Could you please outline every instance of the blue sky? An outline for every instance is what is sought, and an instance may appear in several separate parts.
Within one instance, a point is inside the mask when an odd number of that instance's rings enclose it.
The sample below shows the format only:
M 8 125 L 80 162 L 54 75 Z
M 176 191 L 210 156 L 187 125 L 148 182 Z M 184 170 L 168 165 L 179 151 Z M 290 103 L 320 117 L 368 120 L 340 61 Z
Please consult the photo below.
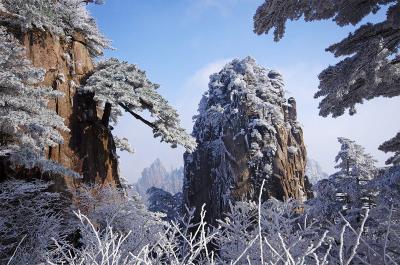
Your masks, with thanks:
M 339 148 L 336 137 L 341 136 L 348 137 L 360 143 L 381 162 L 388 156 L 377 150 L 380 143 L 396 134 L 399 128 L 397 115 L 400 111 L 400 99 L 376 99 L 359 106 L 357 115 L 351 117 L 347 115 L 335 119 L 318 117 L 318 101 L 312 98 L 318 87 L 318 73 L 329 65 L 337 61 L 332 54 L 325 52 L 325 48 L 346 36 L 354 27 L 341 28 L 329 21 L 306 23 L 302 21 L 288 23 L 286 34 L 282 41 L 275 43 L 272 35 L 257 36 L 252 31 L 252 18 L 256 9 L 264 0 L 108 0 L 104 6 L 91 6 L 90 10 L 105 35 L 112 40 L 116 50 L 106 52 L 105 57 L 114 57 L 139 65 L 152 81 L 161 85 L 159 91 L 180 113 L 183 125 L 190 133 L 192 129 L 191 117 L 196 114 L 198 101 L 207 88 L 209 74 L 220 70 L 226 62 L 234 58 L 242 58 L 249 55 L 255 58 L 264 67 L 280 71 L 284 76 L 288 92 L 287 97 L 294 96 L 297 101 L 299 120 L 303 125 L 305 138 L 309 156 L 318 161 L 327 172 L 333 172 L 334 158 Z M 162 143 L 152 137 L 151 130 L 129 116 L 123 116 L 115 130 L 115 134 L 128 138 L 135 149 L 135 154 L 120 153 L 120 167 L 122 174 L 131 182 L 135 182 L 144 167 L 159 157 L 167 168 L 182 166 L 183 148 L 171 149 L 168 144 Z M 385 15 L 381 11 L 378 15 L 366 18 L 369 21 L 380 21 Z

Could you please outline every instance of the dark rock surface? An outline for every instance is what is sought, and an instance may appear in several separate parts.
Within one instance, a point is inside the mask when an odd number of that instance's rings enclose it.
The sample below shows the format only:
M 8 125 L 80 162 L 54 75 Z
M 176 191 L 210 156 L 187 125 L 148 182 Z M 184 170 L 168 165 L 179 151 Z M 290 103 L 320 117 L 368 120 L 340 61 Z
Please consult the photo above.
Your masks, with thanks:
M 263 192 L 263 200 L 274 197 L 280 200 L 291 198 L 306 200 L 307 196 L 305 181 L 306 150 L 303 139 L 303 131 L 297 120 L 296 102 L 293 98 L 285 99 L 283 81 L 280 74 L 257 65 L 254 59 L 248 57 L 243 60 L 235 60 L 225 66 L 222 71 L 211 76 L 208 92 L 204 95 L 199 107 L 199 113 L 196 117 L 193 133 L 197 140 L 198 147 L 193 153 L 184 155 L 185 168 L 184 190 L 183 188 L 184 202 L 187 206 L 199 209 L 206 203 L 206 218 L 208 222 L 214 223 L 216 219 L 221 218 L 230 201 L 243 200 L 258 200 L 261 184 L 265 179 L 265 188 Z

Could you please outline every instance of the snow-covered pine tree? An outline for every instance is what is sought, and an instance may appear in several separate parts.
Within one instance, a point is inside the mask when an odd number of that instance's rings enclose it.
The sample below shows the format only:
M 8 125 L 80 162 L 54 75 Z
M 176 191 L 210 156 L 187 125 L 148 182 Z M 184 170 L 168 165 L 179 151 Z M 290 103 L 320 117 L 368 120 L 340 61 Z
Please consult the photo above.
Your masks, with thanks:
M 366 184 L 377 176 L 378 171 L 376 167 L 377 162 L 371 155 L 366 153 L 363 147 L 351 140 L 343 137 L 339 137 L 338 140 L 341 145 L 341 149 L 335 159 L 336 163 L 339 163 L 334 167 L 340 170 L 333 176 L 337 179 L 340 186 L 338 190 L 337 196 L 340 200 L 340 196 L 346 196 L 352 207 L 362 208 L 369 207 L 373 204 L 373 192 L 365 189 Z
M 115 144 L 116 148 L 117 148 L 121 151 L 125 151 L 132 154 L 134 153 L 134 150 L 129 143 L 128 139 L 126 138 L 120 138 L 116 136 L 113 136 L 113 137 Z
M 14 165 L 20 165 L 29 169 L 34 167 L 38 167 L 43 171 L 58 173 L 77 176 L 77 174 L 45 158 L 45 152 L 47 147 L 56 145 L 62 143 L 63 139 L 58 130 L 69 130 L 64 124 L 64 120 L 54 111 L 49 109 L 47 106 L 48 99 L 63 96 L 60 92 L 54 91 L 50 88 L 40 87 L 35 87 L 44 79 L 44 71 L 34 68 L 25 56 L 25 50 L 13 36 L 7 32 L 5 27 L 0 26 L 0 145 L 0 157 L 5 157 Z
M 179 144 L 183 146 L 191 152 L 196 146 L 195 140 L 180 127 L 180 121 L 177 112 L 168 103 L 163 97 L 158 94 L 156 90 L 159 86 L 148 80 L 144 71 L 140 70 L 138 66 L 119 61 L 118 59 L 112 58 L 98 63 L 94 70 L 93 74 L 88 78 L 83 90 L 94 93 L 94 99 L 104 108 L 104 112 L 102 120 L 104 125 L 108 126 L 110 119 L 116 124 L 118 117 L 122 116 L 122 110 L 128 112 L 135 118 L 139 120 L 153 129 L 154 137 L 161 137 L 161 141 L 169 142 L 174 148 Z M 155 117 L 154 121 L 150 121 L 141 116 L 139 113 L 148 110 L 154 118 Z
M 316 216 L 320 215 L 330 219 L 334 216 L 337 216 L 337 212 L 343 210 L 349 210 L 349 212 L 358 212 L 363 208 L 370 208 L 373 204 L 374 194 L 373 190 L 369 190 L 367 184 L 377 176 L 378 172 L 376 165 L 376 160 L 369 154 L 365 153 L 364 148 L 353 141 L 343 137 L 339 137 L 338 140 L 341 145 L 341 149 L 335 159 L 337 164 L 335 167 L 338 171 L 325 180 L 320 181 L 315 188 L 317 195 L 312 204 L 314 209 L 312 209 Z
M 335 159 L 338 164 L 334 167 L 340 170 L 337 174 L 348 177 L 355 178 L 359 182 L 363 182 L 371 180 L 376 176 L 377 172 L 376 163 L 378 162 L 369 154 L 365 153 L 365 149 L 351 140 L 343 137 L 339 137 L 338 140 L 341 145 L 341 149 Z
M 0 16 L 0 22 L 6 23 L 15 26 L 25 32 L 29 30 L 36 30 L 47 31 L 56 36 L 70 38 L 74 38 L 77 33 L 82 34 L 85 40 L 88 50 L 92 56 L 98 56 L 102 55 L 105 48 L 110 48 L 110 41 L 105 38 L 99 30 L 94 20 L 90 15 L 86 7 L 86 3 L 92 3 L 101 4 L 105 1 L 99 0 L 92 0 L 88 1 L 76 0 L 1 0 L 1 3 L 6 11 L 13 15 L 12 17 L 6 16 Z
M 348 108 L 350 115 L 356 114 L 355 105 L 377 97 L 394 97 L 400 95 L 400 57 L 398 51 L 400 44 L 400 1 L 392 0 L 350 1 L 331 1 L 327 0 L 313 1 L 291 1 L 267 0 L 258 9 L 254 17 L 254 31 L 258 34 L 268 33 L 273 27 L 276 42 L 284 36 L 286 20 L 297 20 L 303 17 L 305 21 L 312 21 L 332 18 L 335 23 L 342 27 L 350 24 L 355 25 L 368 15 L 377 13 L 383 7 L 387 8 L 386 20 L 378 23 L 367 23 L 361 26 L 354 32 L 340 42 L 331 46 L 326 50 L 331 52 L 337 57 L 345 57 L 342 61 L 324 70 L 319 76 L 320 81 L 319 90 L 314 97 L 324 97 L 319 105 L 320 115 L 325 117 L 329 115 L 335 117 L 343 115 Z M 400 152 L 400 145 L 392 145 L 391 152 Z M 400 133 L 392 141 L 400 142 Z M 382 147 L 384 151 L 388 151 L 387 144 Z M 390 159 L 387 164 L 398 160 Z

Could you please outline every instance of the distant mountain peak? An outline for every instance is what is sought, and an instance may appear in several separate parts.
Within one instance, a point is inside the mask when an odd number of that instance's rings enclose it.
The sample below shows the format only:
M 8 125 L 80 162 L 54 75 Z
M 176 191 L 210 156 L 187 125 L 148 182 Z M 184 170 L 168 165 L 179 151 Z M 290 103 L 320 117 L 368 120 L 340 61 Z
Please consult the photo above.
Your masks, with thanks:
M 172 169 L 169 171 L 167 171 L 159 158 L 158 158 L 148 167 L 143 169 L 141 176 L 135 185 L 134 184 L 135 189 L 142 197 L 147 199 L 148 195 L 147 192 L 150 188 L 154 187 L 163 190 L 172 194 L 173 195 L 182 191 L 183 179 L 183 168 Z
M 311 158 L 307 158 L 306 169 L 306 175 L 311 184 L 315 184 L 319 181 L 328 177 L 329 175 L 325 172 L 323 170 L 320 164 L 315 160 Z

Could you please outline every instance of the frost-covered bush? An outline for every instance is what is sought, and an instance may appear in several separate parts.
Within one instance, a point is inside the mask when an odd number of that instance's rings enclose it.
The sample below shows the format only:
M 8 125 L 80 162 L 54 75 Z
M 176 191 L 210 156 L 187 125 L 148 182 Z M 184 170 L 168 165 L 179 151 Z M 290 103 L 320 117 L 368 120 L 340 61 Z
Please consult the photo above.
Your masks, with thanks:
M 122 190 L 117 189 L 113 187 L 96 185 L 97 186 L 83 186 L 74 192 L 77 208 L 89 218 L 90 222 L 100 227 L 100 229 L 107 229 L 107 227 L 113 227 L 113 231 L 121 235 L 126 236 L 129 232 L 130 236 L 124 242 L 123 247 L 126 252 L 130 252 L 136 254 L 146 245 L 154 245 L 158 240 L 159 234 L 162 233 L 165 223 L 160 219 L 164 216 L 159 213 L 154 213 L 147 210 L 140 198 L 134 195 L 129 196 Z M 91 240 L 82 235 L 82 242 Z
M 161 137 L 161 140 L 172 144 L 172 148 L 179 144 L 183 146 L 190 151 L 194 149 L 196 144 L 193 138 L 186 133 L 184 129 L 180 127 L 179 115 L 157 91 L 159 85 L 155 84 L 148 80 L 144 71 L 140 70 L 138 66 L 119 61 L 118 59 L 113 58 L 97 63 L 92 75 L 87 80 L 84 90 L 95 94 L 94 98 L 104 109 L 103 122 L 107 125 L 110 118 L 115 124 L 122 113 L 122 109 L 153 129 L 154 137 Z M 148 121 L 139 114 L 144 111 L 149 111 L 151 115 L 155 118 L 154 121 Z
M 82 237 L 81 241 L 82 245 L 78 248 L 71 244 L 63 244 L 56 242 L 57 246 L 57 253 L 59 257 L 63 257 L 64 264 L 92 264 L 107 265 L 146 264 L 150 265 L 157 264 L 215 264 L 213 254 L 214 252 L 208 250 L 207 247 L 216 235 L 210 231 L 203 220 L 198 224 L 192 224 L 193 211 L 188 211 L 188 215 L 175 222 L 168 224 L 164 222 L 163 231 L 149 231 L 158 240 L 152 243 L 142 242 L 142 238 L 137 238 L 132 233 L 139 229 L 143 229 L 140 222 L 134 222 L 129 225 L 132 230 L 125 232 L 115 229 L 109 225 L 102 228 L 97 227 L 95 223 L 89 218 L 80 212 L 76 212 L 76 215 L 80 221 L 80 230 Z M 48 264 L 58 264 L 61 259 L 49 259 Z M 142 246 L 133 253 L 130 252 L 133 244 Z M 204 219 L 204 211 L 202 216 Z
M 37 87 L 44 77 L 44 71 L 33 67 L 31 63 L 25 56 L 25 50 L 13 36 L 7 32 L 5 27 L 0 26 L 0 157 L 5 157 L 14 165 L 20 165 L 28 169 L 39 167 L 43 172 L 47 171 L 77 176 L 77 174 L 45 158 L 46 148 L 63 143 L 63 139 L 59 131 L 68 131 L 68 129 L 64 124 L 64 120 L 55 111 L 48 109 L 48 99 L 54 99 L 63 95 L 63 94 L 50 88 L 42 87 Z
M 258 9 L 254 17 L 254 31 L 258 34 L 267 33 L 274 28 L 275 41 L 279 41 L 285 33 L 286 21 L 291 20 L 298 20 L 304 18 L 305 21 L 314 21 L 332 19 L 338 26 L 354 25 L 359 24 L 367 15 L 376 13 L 382 8 L 387 9 L 385 21 L 374 23 L 365 23 L 347 37 L 340 42 L 329 47 L 327 51 L 331 52 L 337 57 L 345 57 L 340 62 L 324 70 L 319 76 L 320 82 L 319 91 L 315 94 L 315 98 L 322 97 L 319 107 L 321 116 L 325 117 L 331 115 L 335 117 L 343 115 L 347 109 L 351 115 L 356 113 L 356 104 L 361 104 L 366 100 L 370 100 L 377 97 L 394 97 L 400 95 L 400 58 L 399 54 L 400 40 L 400 3 L 396 0 L 344 1 L 317 0 L 313 1 L 302 0 L 297 1 L 266 0 Z M 399 163 L 400 141 L 400 134 L 396 134 L 395 138 L 384 144 L 381 149 L 386 152 L 396 152 L 395 157 L 387 161 L 387 163 Z
M 50 183 L 37 180 L 29 182 L 21 180 L 8 180 L 0 184 L 0 264 L 37 264 L 45 262 L 49 258 L 55 256 L 54 247 L 55 249 L 54 239 L 61 243 L 66 243 L 67 236 L 73 232 L 73 225 L 64 216 L 71 213 L 71 209 L 59 193 L 47 192 Z
M 210 229 L 204 220 L 205 212 L 201 211 L 200 223 L 192 223 L 194 210 L 188 211 L 188 216 L 182 218 L 177 222 L 165 223 L 162 230 L 154 232 L 157 242 L 150 244 L 145 244 L 133 254 L 129 248 L 132 242 L 140 242 L 140 238 L 130 237 L 133 231 L 123 232 L 110 226 L 99 226 L 88 217 L 79 212 L 75 213 L 81 222 L 80 229 L 82 236 L 81 244 L 78 248 L 70 244 L 58 244 L 57 257 L 63 256 L 65 264 L 203 264 L 356 264 L 396 264 L 400 261 L 398 253 L 398 227 L 399 217 L 397 209 L 393 207 L 386 211 L 371 209 L 362 209 L 358 223 L 352 224 L 342 214 L 335 224 L 327 225 L 310 218 L 299 202 L 293 201 L 281 202 L 273 199 L 264 203 L 242 202 L 232 205 L 224 220 L 219 221 L 219 227 Z M 141 228 L 135 222 L 130 227 Z M 57 261 L 49 260 L 50 265 Z M 375 225 L 378 220 L 381 224 Z M 128 245 L 128 240 L 132 240 Z
M 299 214 L 301 210 L 301 205 L 295 201 L 288 201 L 283 203 L 274 199 L 272 199 L 259 205 L 253 202 L 239 202 L 234 205 L 232 205 L 224 220 L 220 221 L 221 231 L 217 241 L 220 249 L 220 257 L 224 264 L 228 264 L 232 260 L 238 260 L 238 264 L 260 264 L 262 259 L 273 264 L 278 264 L 290 258 L 285 252 L 289 249 L 293 259 L 298 260 L 304 260 L 305 264 L 310 264 L 313 258 L 315 251 L 310 243 L 321 236 L 321 241 L 325 243 L 325 235 L 317 233 L 320 232 L 311 220 L 307 220 L 306 216 Z M 313 247 L 318 248 L 318 243 Z
M 398 264 L 400 260 L 399 250 L 400 216 L 398 200 L 393 203 L 387 201 L 388 189 L 399 198 L 399 190 L 385 184 L 396 182 L 400 177 L 399 169 L 393 168 L 373 180 L 370 184 L 382 190 L 382 194 L 377 197 L 377 205 L 368 209 L 359 209 L 359 219 L 351 222 L 341 211 L 335 220 L 330 221 L 314 218 L 309 213 L 309 209 L 299 202 L 291 200 L 284 202 L 273 199 L 261 203 L 261 195 L 258 202 L 236 202 L 218 223 L 218 227 L 212 228 L 205 221 L 205 212 L 201 211 L 199 224 L 193 222 L 194 209 L 188 210 L 186 215 L 171 222 L 162 222 L 159 215 L 147 211 L 139 200 L 129 200 L 124 194 L 112 187 L 84 187 L 75 194 L 77 209 L 75 213 L 78 224 L 66 226 L 58 211 L 59 195 L 45 192 L 49 184 L 41 182 L 12 181 L 3 183 L 1 189 L 0 242 L 2 257 L 5 262 L 15 253 L 10 264 L 35 264 L 41 262 L 52 264 L 197 264 L 320 264 Z M 76 241 L 67 241 L 66 234 L 74 231 L 79 228 L 80 238 Z
M 8 12 L 14 15 L 12 18 L 8 17 L 0 17 L 0 20 L 4 21 L 20 28 L 24 31 L 35 29 L 49 32 L 55 35 L 69 38 L 74 37 L 76 33 L 82 34 L 86 41 L 89 50 L 92 56 L 98 56 L 103 54 L 103 50 L 110 47 L 110 41 L 105 38 L 98 29 L 94 20 L 87 11 L 85 2 L 94 2 L 100 5 L 102 1 L 62 0 L 1 0 L 1 3 Z

